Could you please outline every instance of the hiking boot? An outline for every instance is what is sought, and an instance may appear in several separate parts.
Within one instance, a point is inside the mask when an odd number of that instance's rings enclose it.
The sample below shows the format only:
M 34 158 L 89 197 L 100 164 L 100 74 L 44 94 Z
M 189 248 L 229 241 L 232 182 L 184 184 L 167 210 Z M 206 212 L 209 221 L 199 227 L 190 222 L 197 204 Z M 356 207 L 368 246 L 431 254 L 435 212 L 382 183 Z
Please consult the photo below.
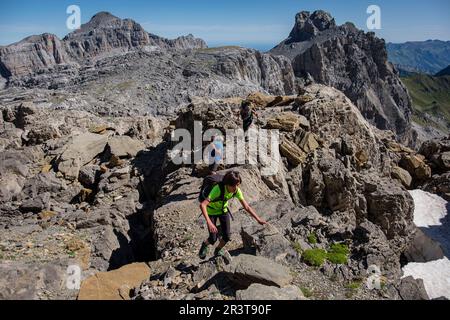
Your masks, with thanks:
M 203 242 L 202 241 L 201 249 L 200 247 L 199 254 L 199 258 L 201 259 L 205 259 L 208 252 L 208 245 Z
M 225 261 L 226 263 L 230 263 L 232 259 L 232 258 L 230 254 L 226 249 L 222 248 L 218 250 L 217 247 L 214 252 L 214 255 L 220 257 L 222 257 Z

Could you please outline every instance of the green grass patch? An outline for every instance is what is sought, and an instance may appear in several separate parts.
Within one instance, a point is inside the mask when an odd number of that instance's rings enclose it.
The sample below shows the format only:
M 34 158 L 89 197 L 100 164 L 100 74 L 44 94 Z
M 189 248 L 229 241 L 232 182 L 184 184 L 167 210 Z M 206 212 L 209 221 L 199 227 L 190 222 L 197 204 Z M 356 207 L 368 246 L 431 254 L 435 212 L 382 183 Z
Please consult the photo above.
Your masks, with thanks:
M 413 108 L 418 114 L 423 113 L 427 113 L 437 117 L 443 117 L 449 125 L 450 123 L 450 76 L 445 76 L 437 77 L 421 74 L 415 74 L 411 76 L 401 78 L 402 81 L 407 88 L 412 99 L 413 104 Z M 420 116 L 413 119 L 418 123 L 422 125 L 422 123 L 416 121 Z
M 327 253 L 327 260 L 334 264 L 346 264 L 348 260 L 348 258 L 347 256 L 343 254 L 333 253 Z
M 301 287 L 299 288 L 300 290 L 306 298 L 309 298 L 313 296 L 313 293 L 309 288 L 305 287 Z
M 323 265 L 327 256 L 327 251 L 323 249 L 308 249 L 303 252 L 302 258 L 308 265 L 319 267 Z
M 299 254 L 302 254 L 303 250 L 299 242 L 298 241 L 294 241 L 290 243 L 292 244 L 291 245 L 295 251 Z
M 387 288 L 387 284 L 386 279 L 382 279 L 384 278 L 380 279 L 380 286 L 381 290 L 386 290 Z
M 134 81 L 126 81 L 118 84 L 113 88 L 116 89 L 120 91 L 125 91 L 129 89 L 134 85 Z
M 318 240 L 317 242 L 317 237 L 315 233 L 310 233 L 307 237 L 307 239 L 309 243 L 315 245 L 313 244 L 317 244 Z
M 352 299 L 354 295 L 354 291 L 348 291 L 346 292 L 345 293 L 345 297 L 348 299 Z
M 223 50 L 230 49 L 238 49 L 243 47 L 237 46 L 220 46 L 220 47 L 202 48 L 197 50 L 197 52 L 210 53 L 211 53 Z
M 340 243 L 333 243 L 330 247 L 329 252 L 332 253 L 336 253 L 348 255 L 350 252 L 350 251 L 347 245 Z
M 358 281 L 360 280 L 356 281 L 353 281 L 349 283 L 348 282 L 345 286 L 345 288 L 352 290 L 357 290 L 361 287 L 362 283 L 362 281 Z
M 348 261 L 348 256 L 350 251 L 347 245 L 339 243 L 333 243 L 328 250 L 321 249 L 309 249 L 304 251 L 302 255 L 303 261 L 312 266 L 321 267 L 326 260 L 334 264 L 346 264 Z
M 330 246 L 330 248 L 327 253 L 327 260 L 335 264 L 346 264 L 348 260 L 349 248 L 345 244 L 335 243 Z

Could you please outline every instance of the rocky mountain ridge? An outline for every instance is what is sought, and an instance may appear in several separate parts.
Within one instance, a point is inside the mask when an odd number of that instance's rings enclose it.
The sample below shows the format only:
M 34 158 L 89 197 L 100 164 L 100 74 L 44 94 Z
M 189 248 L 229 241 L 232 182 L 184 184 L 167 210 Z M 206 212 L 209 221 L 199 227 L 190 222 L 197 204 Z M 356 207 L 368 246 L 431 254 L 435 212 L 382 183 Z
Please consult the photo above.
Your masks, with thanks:
M 411 102 L 406 89 L 401 82 L 397 71 L 392 64 L 388 62 L 384 40 L 375 37 L 374 33 L 366 33 L 358 29 L 350 22 L 337 27 L 333 17 L 328 13 L 320 10 L 312 13 L 304 11 L 296 15 L 295 24 L 288 38 L 268 52 L 273 54 L 286 56 L 291 60 L 295 74 L 299 77 L 311 76 L 317 82 L 334 87 L 345 93 L 358 107 L 365 118 L 382 130 L 393 130 L 399 139 L 407 144 L 414 144 L 415 136 L 410 124 L 411 108 Z
M 418 73 L 435 74 L 450 64 L 450 41 L 430 40 L 425 41 L 414 41 L 402 43 L 387 43 L 387 47 L 389 60 L 399 68 L 408 72 Z
M 338 27 L 329 13 L 318 11 L 313 13 L 302 12 L 297 15 L 295 25 L 288 39 L 268 53 L 236 47 L 207 48 L 205 42 L 190 35 L 173 40 L 168 40 L 146 32 L 140 25 L 130 19 L 120 19 L 108 13 L 100 12 L 87 23 L 61 40 L 50 34 L 34 36 L 0 50 L 0 67 L 3 87 L 18 87 L 79 90 L 86 90 L 82 84 L 91 79 L 95 80 L 105 75 L 112 75 L 108 83 L 118 82 L 113 73 L 125 66 L 132 70 L 144 69 L 136 75 L 124 71 L 128 79 L 140 78 L 136 87 L 127 83 L 117 83 L 126 93 L 135 96 L 148 95 L 141 87 L 154 86 L 146 83 L 148 79 L 157 86 L 161 83 L 174 84 L 184 92 L 182 99 L 177 99 L 176 103 L 189 102 L 189 96 L 211 96 L 215 98 L 228 97 L 262 90 L 270 94 L 296 94 L 309 80 L 308 75 L 320 83 L 333 86 L 345 93 L 360 109 L 364 117 L 381 129 L 394 131 L 401 142 L 414 146 L 416 136 L 410 125 L 411 104 L 409 97 L 394 68 L 387 61 L 384 42 L 369 33 L 365 34 L 350 23 Z M 137 103 L 140 109 L 155 114 L 159 112 L 160 105 L 173 105 L 173 101 L 165 94 L 151 92 L 153 99 L 157 97 L 157 103 L 150 97 Z M 250 83 L 256 85 L 250 91 L 242 92 Z M 244 85 L 235 86 L 235 81 L 246 81 Z M 230 78 L 232 84 L 225 80 L 220 77 Z M 112 109 L 121 109 L 120 104 Z M 171 61 L 161 65 L 164 60 Z
M 29 75 L 51 69 L 59 65 L 74 65 L 79 67 L 101 58 L 125 53 L 139 48 L 145 50 L 163 50 L 167 49 L 180 50 L 198 48 L 206 48 L 205 42 L 190 35 L 171 40 L 165 39 L 146 32 L 141 25 L 130 19 L 120 19 L 106 12 L 100 12 L 92 17 L 88 23 L 84 24 L 77 30 L 69 34 L 61 40 L 55 35 L 46 33 L 38 36 L 32 36 L 12 45 L 0 48 L 0 66 L 1 76 L 6 79 L 24 75 Z
M 436 74 L 435 76 L 439 77 L 442 76 L 450 76 L 450 65 L 445 68 L 441 70 L 437 73 Z

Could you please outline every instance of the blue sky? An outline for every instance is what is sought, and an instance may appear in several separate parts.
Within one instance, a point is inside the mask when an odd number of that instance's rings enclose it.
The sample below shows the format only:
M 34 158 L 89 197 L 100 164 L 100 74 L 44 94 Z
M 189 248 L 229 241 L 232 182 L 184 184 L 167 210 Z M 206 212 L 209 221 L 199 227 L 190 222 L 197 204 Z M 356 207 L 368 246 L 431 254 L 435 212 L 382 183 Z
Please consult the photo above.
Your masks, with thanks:
M 354 22 L 359 27 L 367 31 L 366 22 L 368 15 L 365 10 L 372 3 L 381 7 L 382 29 L 376 31 L 377 35 L 391 42 L 400 42 L 431 39 L 450 40 L 450 1 L 446 0 L 409 1 L 405 0 L 349 0 L 345 1 L 331 0 L 223 0 L 167 0 L 163 1 L 143 0 L 42 0 L 38 1 L 26 0 L 2 1 L 0 3 L 0 45 L 10 44 L 32 34 L 50 32 L 62 37 L 71 31 L 66 28 L 66 8 L 73 4 L 80 6 L 82 23 L 87 22 L 96 12 L 107 11 L 122 18 L 131 18 L 137 21 L 149 32 L 166 37 L 171 38 L 190 33 L 207 41 L 209 46 L 228 45 L 233 44 L 262 49 L 269 49 L 287 37 L 293 25 L 295 14 L 303 10 L 313 11 L 321 8 L 331 13 L 339 24 L 349 21 Z

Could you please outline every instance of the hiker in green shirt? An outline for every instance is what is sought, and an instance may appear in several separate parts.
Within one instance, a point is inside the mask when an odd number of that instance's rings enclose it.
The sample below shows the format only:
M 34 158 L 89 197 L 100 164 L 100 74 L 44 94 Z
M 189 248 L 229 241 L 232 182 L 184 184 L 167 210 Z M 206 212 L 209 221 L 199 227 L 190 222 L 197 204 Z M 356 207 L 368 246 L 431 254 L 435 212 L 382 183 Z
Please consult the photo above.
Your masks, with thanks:
M 233 198 L 237 198 L 240 202 L 245 210 L 260 224 L 264 226 L 267 222 L 260 218 L 244 199 L 242 192 L 239 187 L 242 181 L 238 172 L 234 171 L 230 171 L 223 177 L 222 181 L 214 186 L 211 190 L 207 198 L 200 203 L 200 207 L 207 224 L 209 232 L 209 237 L 202 244 L 199 252 L 199 256 L 202 260 L 206 257 L 208 250 L 208 245 L 213 245 L 217 240 L 218 230 L 216 224 L 219 219 L 222 231 L 222 237 L 213 254 L 225 257 L 227 260 L 231 260 L 229 254 L 224 248 L 225 244 L 230 241 L 230 213 L 228 207 L 228 201 Z M 216 199 L 222 199 L 222 190 L 224 190 L 223 201 Z

